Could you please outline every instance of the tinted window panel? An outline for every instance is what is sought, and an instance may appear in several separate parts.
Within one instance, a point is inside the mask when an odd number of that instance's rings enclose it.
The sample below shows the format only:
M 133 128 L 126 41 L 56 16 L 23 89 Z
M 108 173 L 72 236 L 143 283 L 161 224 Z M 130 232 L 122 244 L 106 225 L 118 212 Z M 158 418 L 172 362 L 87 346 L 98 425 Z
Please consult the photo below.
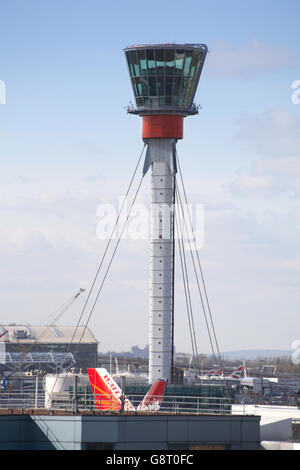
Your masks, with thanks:
M 156 79 L 155 77 L 149 77 L 149 95 L 152 96 L 157 96 Z
M 177 75 L 181 75 L 183 70 L 184 55 L 184 51 L 180 51 L 178 49 L 175 53 L 175 74 Z
M 148 74 L 150 75 L 154 75 L 155 73 L 155 68 L 154 51 L 152 50 L 146 50 L 146 54 L 148 70 Z
M 184 75 L 186 78 L 189 74 L 189 72 L 191 61 L 191 54 L 192 53 L 188 52 L 187 51 L 184 65 Z
M 173 86 L 173 95 L 177 95 L 178 96 L 179 94 L 181 82 L 181 77 L 176 76 L 174 77 Z
M 167 96 L 171 96 L 172 94 L 172 89 L 173 81 L 172 77 L 168 77 L 167 75 L 166 79 L 165 90 L 165 95 Z
M 155 50 L 155 54 L 156 70 L 156 74 L 159 75 L 164 75 L 165 73 L 165 63 L 164 59 L 165 51 L 162 49 L 158 50 Z
M 137 53 L 138 61 L 140 69 L 141 76 L 142 75 L 146 75 L 147 73 L 147 68 L 145 52 L 144 50 L 138 50 Z
M 132 53 L 132 60 L 134 71 L 134 75 L 136 76 L 140 76 L 140 71 L 138 62 L 137 55 L 135 52 L 133 55 Z
M 165 64 L 166 62 L 165 71 L 166 75 L 173 75 L 174 67 L 174 50 L 165 50 Z
M 151 60 L 154 61 L 154 50 L 152 49 L 147 49 L 146 52 L 146 56 L 147 60 Z
M 147 96 L 149 95 L 148 86 L 148 79 L 145 77 L 141 77 L 142 93 L 143 96 Z
M 134 80 L 135 84 L 135 88 L 137 91 L 136 97 L 137 96 L 142 96 L 142 88 L 140 80 L 140 78 L 136 77 Z
M 164 96 L 165 92 L 165 80 L 164 76 L 158 76 L 157 79 L 157 92 L 158 96 Z
M 138 92 L 135 79 L 133 77 L 132 79 L 132 83 L 134 91 L 135 96 L 139 95 L 138 94 Z
M 134 76 L 134 68 L 132 62 L 132 53 L 127 52 L 127 54 L 126 52 L 127 59 L 129 70 L 131 77 Z

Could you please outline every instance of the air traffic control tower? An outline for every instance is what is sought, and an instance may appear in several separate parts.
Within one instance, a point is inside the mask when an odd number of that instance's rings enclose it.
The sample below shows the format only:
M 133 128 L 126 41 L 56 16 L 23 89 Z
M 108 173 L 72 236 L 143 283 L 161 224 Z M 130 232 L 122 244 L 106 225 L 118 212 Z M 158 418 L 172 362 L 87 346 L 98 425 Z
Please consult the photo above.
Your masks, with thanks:
M 142 137 L 147 147 L 143 171 L 144 175 L 151 166 L 152 178 L 151 231 L 150 286 L 149 338 L 149 383 L 161 377 L 172 380 L 172 363 L 174 328 L 173 322 L 174 284 L 173 280 L 174 270 L 174 222 L 173 211 L 176 165 L 176 142 L 183 137 L 183 121 L 186 116 L 198 114 L 198 109 L 194 102 L 195 95 L 207 52 L 207 46 L 203 44 L 159 44 L 155 45 L 135 45 L 124 49 L 135 98 L 136 107 L 129 107 L 127 112 L 141 116 L 143 120 Z

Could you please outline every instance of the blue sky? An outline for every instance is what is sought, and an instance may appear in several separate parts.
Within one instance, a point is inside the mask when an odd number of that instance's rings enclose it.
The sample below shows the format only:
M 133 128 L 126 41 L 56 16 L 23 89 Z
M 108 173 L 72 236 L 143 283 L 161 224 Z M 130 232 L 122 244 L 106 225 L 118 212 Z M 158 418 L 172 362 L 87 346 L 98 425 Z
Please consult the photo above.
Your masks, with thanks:
M 203 109 L 198 116 L 185 119 L 185 138 L 177 146 L 191 200 L 205 204 L 205 243 L 202 255 L 218 333 L 222 350 L 253 348 L 287 348 L 300 334 L 295 327 L 299 312 L 300 146 L 300 106 L 291 102 L 291 82 L 300 80 L 299 23 L 300 5 L 298 1 L 172 1 L 144 3 L 138 1 L 118 2 L 54 0 L 1 1 L 0 12 L 0 79 L 6 83 L 6 105 L 0 105 L 0 252 L 2 256 L 0 306 L 2 322 L 23 322 L 38 323 L 67 299 L 81 285 L 88 287 L 104 247 L 96 238 L 96 210 L 99 203 L 113 200 L 125 191 L 142 145 L 139 118 L 127 114 L 124 107 L 133 99 L 122 48 L 132 44 L 170 42 L 202 42 L 208 44 L 209 52 L 196 97 Z M 142 347 L 147 343 L 148 278 L 148 246 L 142 243 L 122 244 L 102 300 L 90 323 L 103 349 L 123 350 L 137 343 Z M 183 350 L 188 342 L 182 290 L 178 285 L 177 350 Z M 199 321 L 199 351 L 210 352 L 204 326 Z M 134 327 L 124 338 L 122 325 L 125 319 L 141 326 L 138 336 Z M 82 306 L 79 302 L 67 315 L 65 322 L 76 320 Z M 150 179 L 144 185 L 142 197 L 147 200 Z M 109 318 L 117 318 L 121 325 L 118 332 Z

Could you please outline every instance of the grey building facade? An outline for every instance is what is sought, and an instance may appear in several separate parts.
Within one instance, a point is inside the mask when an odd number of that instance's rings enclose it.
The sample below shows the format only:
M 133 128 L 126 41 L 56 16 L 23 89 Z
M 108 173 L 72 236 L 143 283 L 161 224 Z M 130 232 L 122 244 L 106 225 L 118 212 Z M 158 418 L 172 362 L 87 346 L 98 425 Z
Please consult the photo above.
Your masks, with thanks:
M 63 413 L 57 414 L 31 414 L 23 412 L 17 415 L 0 414 L 0 450 L 7 450 L 142 450 L 188 450 L 192 451 L 203 450 L 258 450 L 260 446 L 260 425 L 258 416 L 226 415 L 173 415 L 167 414 L 139 415 L 75 415 Z

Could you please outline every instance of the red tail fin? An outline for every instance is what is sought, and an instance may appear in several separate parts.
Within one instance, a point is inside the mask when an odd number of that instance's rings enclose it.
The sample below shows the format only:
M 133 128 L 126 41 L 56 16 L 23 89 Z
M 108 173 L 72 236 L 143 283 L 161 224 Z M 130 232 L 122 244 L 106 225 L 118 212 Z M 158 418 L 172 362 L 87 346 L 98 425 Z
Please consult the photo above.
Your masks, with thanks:
M 105 368 L 88 368 L 87 370 L 95 402 L 96 408 L 101 411 L 106 410 L 117 411 L 121 410 L 121 399 L 122 393 L 119 387 Z M 160 407 L 165 391 L 167 383 L 167 379 L 159 379 L 152 385 L 137 409 L 140 410 L 158 411 Z M 135 409 L 129 400 L 125 397 L 124 404 L 124 411 L 134 411 Z
M 116 411 L 121 410 L 121 399 L 122 393 L 119 387 L 110 375 L 106 369 L 102 368 L 91 368 L 87 370 L 91 386 L 95 401 L 96 408 L 99 410 L 109 410 Z M 124 411 L 132 410 L 133 412 L 134 408 L 128 399 L 125 398 L 124 405 Z
M 164 396 L 167 384 L 167 379 L 161 379 L 159 380 L 158 380 L 152 385 L 142 401 L 139 405 L 137 409 L 140 411 L 158 411 L 160 408 L 163 397 Z

